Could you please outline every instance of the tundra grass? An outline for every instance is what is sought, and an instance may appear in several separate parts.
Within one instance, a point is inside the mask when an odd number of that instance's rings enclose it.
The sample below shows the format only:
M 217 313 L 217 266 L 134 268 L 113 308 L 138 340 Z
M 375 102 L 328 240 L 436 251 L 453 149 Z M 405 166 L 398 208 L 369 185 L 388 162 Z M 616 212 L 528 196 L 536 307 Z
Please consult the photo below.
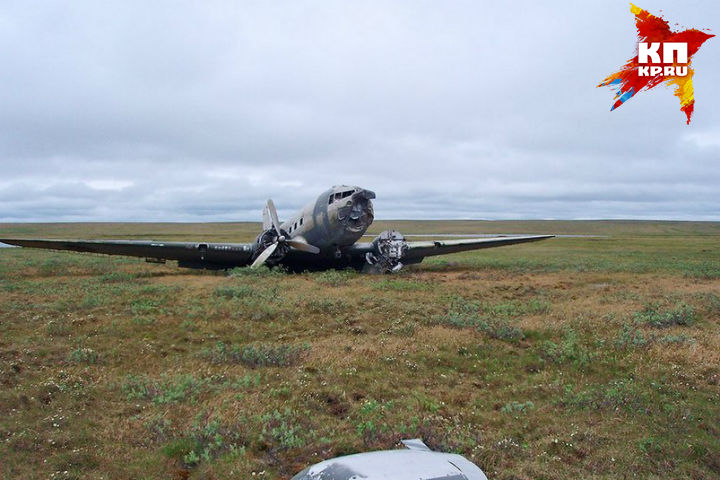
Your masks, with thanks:
M 191 478 L 248 478 L 287 479 L 308 464 L 342 454 L 397 447 L 399 439 L 421 437 L 433 448 L 467 455 L 493 479 L 718 478 L 720 471 L 720 226 L 710 223 L 647 222 L 403 222 L 405 232 L 514 233 L 589 233 L 608 237 L 568 238 L 433 258 L 393 276 L 367 276 L 344 271 L 295 274 L 191 271 L 134 259 L 16 249 L 0 249 L 0 469 L 3 478 Z M 2 231 L 30 236 L 249 240 L 255 224 L 63 224 L 4 226 Z

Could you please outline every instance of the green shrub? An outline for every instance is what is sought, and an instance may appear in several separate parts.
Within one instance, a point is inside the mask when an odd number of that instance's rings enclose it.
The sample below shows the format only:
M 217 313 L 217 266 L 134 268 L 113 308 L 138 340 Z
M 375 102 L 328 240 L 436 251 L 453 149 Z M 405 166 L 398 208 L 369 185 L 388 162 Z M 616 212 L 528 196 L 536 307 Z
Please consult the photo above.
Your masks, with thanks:
M 321 285 L 328 286 L 343 286 L 348 284 L 353 279 L 357 277 L 357 272 L 350 269 L 344 270 L 329 270 L 322 272 L 316 272 L 311 274 L 311 278 Z
M 563 406 L 584 409 L 618 410 L 622 409 L 634 413 L 645 411 L 652 401 L 649 393 L 641 388 L 633 379 L 629 378 L 610 381 L 606 384 L 596 384 L 589 386 L 584 390 L 576 391 L 573 385 L 566 385 L 560 402 Z
M 525 335 L 523 331 L 517 327 L 496 321 L 494 322 L 490 322 L 479 327 L 478 330 L 482 331 L 492 338 L 493 338 L 509 342 L 517 342 L 524 339 Z
M 56 257 L 51 257 L 44 260 L 38 267 L 38 273 L 42 276 L 54 276 L 61 275 L 67 273 L 67 264 Z
M 402 279 L 392 278 L 390 279 L 385 279 L 371 283 L 372 288 L 378 290 L 386 291 L 390 290 L 395 291 L 426 291 L 432 289 L 432 284 L 424 282 Z
M 277 286 L 273 286 L 262 288 L 258 286 L 254 286 L 239 284 L 241 285 L 225 285 L 217 287 L 213 292 L 213 296 L 226 299 L 241 299 L 244 301 L 249 302 L 256 301 L 260 299 L 264 302 L 275 301 L 279 296 L 279 290 Z
M 143 326 L 147 326 L 154 325 L 156 321 L 154 318 L 150 317 L 135 317 L 131 320 L 134 325 Z
M 287 274 L 287 270 L 280 266 L 272 267 L 268 267 L 267 265 L 263 265 L 256 268 L 249 267 L 240 267 L 232 269 L 228 272 L 229 276 L 238 278 L 255 277 L 282 277 Z
M 68 361 L 75 363 L 94 364 L 98 362 L 98 354 L 93 349 L 89 348 L 78 348 L 70 353 L 68 357 Z
M 203 388 L 207 384 L 207 379 L 199 379 L 191 374 L 184 374 L 172 377 L 163 374 L 160 380 L 153 380 L 143 375 L 131 375 L 127 376 L 121 387 L 128 400 L 149 400 L 156 404 L 160 404 L 177 403 L 187 401 L 194 401 Z
M 120 271 L 111 271 L 100 276 L 99 279 L 101 283 L 112 283 L 129 282 L 134 280 L 136 276 L 132 274 Z
M 235 298 L 240 298 L 253 296 L 255 294 L 255 290 L 251 286 L 245 285 L 235 285 L 233 286 L 220 286 L 216 288 L 213 292 L 214 296 L 228 299 Z
M 160 300 L 156 299 L 144 298 L 132 301 L 130 308 L 132 313 L 137 316 L 140 316 L 152 314 L 162 313 L 161 304 Z
M 493 304 L 487 303 L 482 304 L 481 309 L 486 315 L 508 318 L 515 318 L 527 315 L 531 315 L 547 313 L 550 309 L 550 303 L 543 299 L 532 298 L 528 302 L 516 301 L 511 301 Z
M 686 343 L 692 343 L 695 341 L 693 338 L 689 337 L 684 334 L 678 335 L 666 335 L 658 340 L 662 343 L 669 343 L 673 344 Z
M 507 413 L 525 413 L 530 410 L 534 410 L 534 405 L 532 401 L 523 402 L 513 401 L 504 405 L 501 409 L 502 412 Z
M 258 386 L 260 382 L 260 375 L 249 375 L 233 378 L 215 375 L 206 377 L 196 377 L 191 374 L 183 374 L 172 376 L 164 374 L 158 379 L 152 379 L 145 375 L 137 375 L 129 374 L 120 387 L 128 400 L 147 400 L 157 404 L 164 404 L 188 402 L 195 402 L 198 396 L 204 393 L 222 391 L 228 389 L 240 390 Z
M 212 348 L 206 348 L 201 352 L 201 356 L 212 363 L 220 364 L 224 363 L 237 364 L 242 364 L 250 367 L 273 366 L 290 366 L 296 364 L 305 352 L 311 348 L 308 344 L 299 345 L 285 344 L 280 345 L 254 344 L 240 346 L 227 344 L 220 342 Z
M 291 409 L 286 409 L 282 412 L 276 410 L 261 417 L 262 427 L 261 436 L 265 442 L 271 444 L 277 449 L 286 449 L 302 447 L 306 444 L 304 432 L 308 431 L 298 422 L 299 414 Z
M 694 264 L 687 267 L 684 271 L 684 277 L 708 280 L 712 280 L 720 278 L 720 264 L 717 262 L 711 262 L 708 261 Z
M 336 315 L 343 313 L 349 309 L 349 306 L 347 302 L 341 299 L 319 298 L 315 298 L 307 301 L 306 306 L 307 311 L 314 313 Z
M 720 317 L 720 295 L 713 293 L 709 293 L 705 294 L 700 294 L 704 305 L 704 309 L 710 317 Z
M 432 323 L 437 324 L 444 325 L 456 328 L 474 328 L 492 338 L 510 342 L 516 342 L 525 338 L 523 331 L 515 326 L 508 324 L 507 319 L 498 317 L 490 318 L 480 315 L 479 310 L 481 307 L 479 303 L 475 301 L 469 301 L 459 297 L 452 300 L 448 311 L 445 315 L 433 317 Z
M 189 320 L 184 320 L 180 325 L 181 329 L 187 332 L 192 332 L 197 330 L 198 328 L 196 324 L 193 321 Z
M 365 445 L 369 445 L 373 443 L 379 438 L 381 434 L 387 434 L 391 429 L 387 422 L 387 413 L 394 410 L 394 401 L 380 402 L 371 398 L 364 401 L 360 407 L 353 413 L 353 424 L 358 435 L 362 438 Z M 426 401 L 432 402 L 432 400 L 425 398 L 419 398 L 421 405 Z
M 244 430 L 240 425 L 228 426 L 224 425 L 218 417 L 206 418 L 205 414 L 201 412 L 196 417 L 192 425 L 177 438 L 165 445 L 162 450 L 166 456 L 180 460 L 185 467 L 195 467 L 203 462 L 209 462 L 222 455 L 229 455 L 231 459 L 243 456 L 246 450 Z
M 687 326 L 692 325 L 696 320 L 696 313 L 692 307 L 683 303 L 672 309 L 667 309 L 663 310 L 660 305 L 653 303 L 648 303 L 642 311 L 635 313 L 634 318 L 637 323 L 644 323 L 652 327 L 661 328 L 678 325 Z
M 65 320 L 49 320 L 45 327 L 47 334 L 51 336 L 65 336 L 70 334 L 71 330 L 69 326 Z
M 566 331 L 563 339 L 561 343 L 557 344 L 551 341 L 547 341 L 543 343 L 541 350 L 543 357 L 551 362 L 559 364 L 568 363 L 572 363 L 581 368 L 587 367 L 590 363 L 593 357 L 591 353 L 578 342 L 577 335 L 575 331 L 571 329 Z
M 649 346 L 654 341 L 654 337 L 646 335 L 643 331 L 635 328 L 629 324 L 625 324 L 616 336 L 614 343 L 617 348 L 623 350 L 634 348 L 643 348 Z

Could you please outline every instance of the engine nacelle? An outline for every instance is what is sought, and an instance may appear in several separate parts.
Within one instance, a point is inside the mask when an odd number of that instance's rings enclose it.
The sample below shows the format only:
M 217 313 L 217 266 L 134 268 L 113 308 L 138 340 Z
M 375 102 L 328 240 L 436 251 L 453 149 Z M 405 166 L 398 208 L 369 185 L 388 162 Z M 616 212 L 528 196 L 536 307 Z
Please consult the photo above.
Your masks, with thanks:
M 255 239 L 254 251 L 252 256 L 252 260 L 256 259 L 263 251 L 278 240 L 278 235 L 273 227 L 264 231 Z M 266 264 L 271 266 L 276 265 L 286 256 L 290 249 L 289 245 L 283 242 L 277 245 L 277 247 L 271 256 L 267 259 Z M 289 237 L 288 233 L 281 229 L 280 236 L 287 238 Z
M 385 230 L 372 241 L 373 251 L 366 254 L 366 270 L 373 271 L 380 273 L 393 273 L 399 271 L 403 265 L 401 261 L 407 251 L 408 247 L 404 237 L 400 232 L 393 230 Z

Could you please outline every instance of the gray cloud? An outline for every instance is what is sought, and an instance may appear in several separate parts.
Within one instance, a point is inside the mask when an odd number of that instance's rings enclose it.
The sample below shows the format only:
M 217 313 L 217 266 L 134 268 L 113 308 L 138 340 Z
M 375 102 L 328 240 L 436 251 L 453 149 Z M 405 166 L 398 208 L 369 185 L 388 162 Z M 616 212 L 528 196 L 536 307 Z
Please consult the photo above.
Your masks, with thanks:
M 179 2 L 79 2 L 7 3 L 0 10 L 0 169 L 0 221 L 135 220 L 258 220 L 264 200 L 271 195 L 285 215 L 334 183 L 360 184 L 377 192 L 376 210 L 379 218 L 666 218 L 719 220 L 720 100 L 720 68 L 712 54 L 717 39 L 710 39 L 694 59 L 696 107 L 692 125 L 688 127 L 671 90 L 642 93 L 611 114 L 612 92 L 594 86 L 632 55 L 635 23 L 624 0 L 572 7 L 565 3 L 519 2 L 508 8 L 469 1 L 435 2 Z M 720 28 L 720 16 L 710 0 L 681 7 L 652 2 L 641 6 L 689 27 Z

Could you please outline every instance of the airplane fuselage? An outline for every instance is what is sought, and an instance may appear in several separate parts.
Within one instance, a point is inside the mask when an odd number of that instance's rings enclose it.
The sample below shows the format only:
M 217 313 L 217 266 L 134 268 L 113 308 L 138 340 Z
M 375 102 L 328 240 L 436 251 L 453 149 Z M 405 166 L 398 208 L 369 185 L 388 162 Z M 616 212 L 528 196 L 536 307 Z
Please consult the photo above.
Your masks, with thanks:
M 371 199 L 375 198 L 375 193 L 355 186 L 335 186 L 319 195 L 315 201 L 308 204 L 295 214 L 281 224 L 281 229 L 285 230 L 293 238 L 299 237 L 325 251 L 351 245 L 357 241 L 364 235 L 374 218 L 373 209 Z
M 335 186 L 320 194 L 315 201 L 310 203 L 281 223 L 280 228 L 289 238 L 303 241 L 320 249 L 320 255 L 299 255 L 295 263 L 299 266 L 318 265 L 318 260 L 324 259 L 323 263 L 343 264 L 343 249 L 356 243 L 365 233 L 374 220 L 373 208 L 371 200 L 375 198 L 375 193 L 358 186 Z

